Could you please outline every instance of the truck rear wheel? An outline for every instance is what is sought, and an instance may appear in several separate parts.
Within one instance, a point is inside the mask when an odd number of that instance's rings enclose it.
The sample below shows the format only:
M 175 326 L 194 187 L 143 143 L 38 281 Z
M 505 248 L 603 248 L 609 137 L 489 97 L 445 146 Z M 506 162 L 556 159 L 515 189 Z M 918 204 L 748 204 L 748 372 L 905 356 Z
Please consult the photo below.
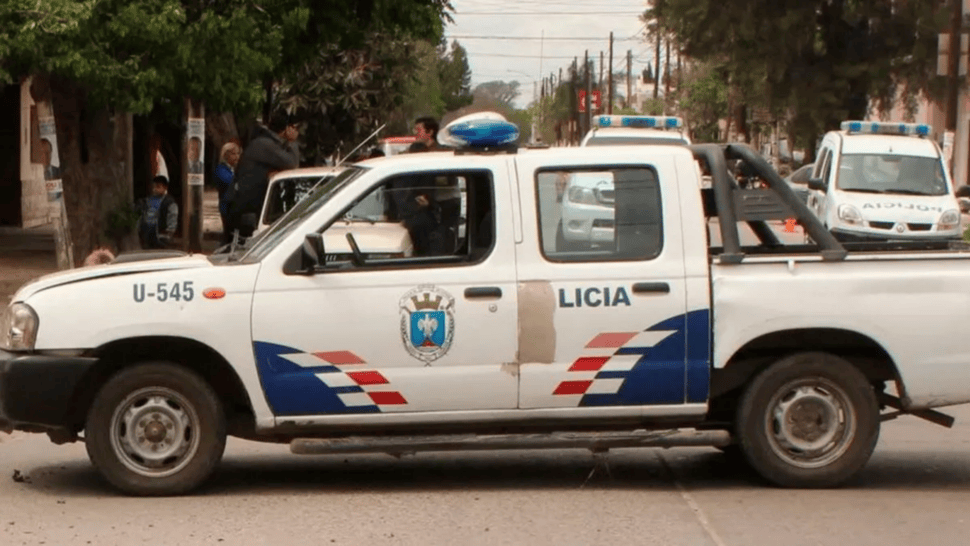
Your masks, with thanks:
M 812 352 L 793 355 L 778 361 L 755 378 L 742 399 L 737 422 L 737 435 L 743 452 L 750 465 L 768 481 L 783 487 L 810 488 L 834 487 L 842 484 L 858 473 L 868 461 L 878 440 L 880 422 L 878 405 L 873 388 L 865 376 L 848 361 L 827 353 Z
M 195 373 L 183 367 L 169 363 L 147 363 L 123 370 L 107 381 L 99 391 L 87 416 L 85 438 L 87 451 L 92 462 L 112 485 L 132 495 L 175 495 L 187 493 L 198 486 L 209 477 L 223 455 L 226 441 L 226 421 L 220 402 L 208 383 Z

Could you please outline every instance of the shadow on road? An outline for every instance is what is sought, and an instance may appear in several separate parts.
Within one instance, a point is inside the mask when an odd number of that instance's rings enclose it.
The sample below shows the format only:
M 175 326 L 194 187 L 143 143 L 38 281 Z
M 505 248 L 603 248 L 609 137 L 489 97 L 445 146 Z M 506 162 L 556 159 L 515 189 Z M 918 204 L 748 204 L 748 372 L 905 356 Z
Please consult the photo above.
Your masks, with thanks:
M 585 488 L 599 490 L 676 490 L 675 479 L 692 491 L 710 491 L 769 487 L 749 468 L 715 451 L 693 450 L 619 450 L 610 454 L 605 465 L 582 451 L 439 454 L 423 454 L 398 460 L 386 455 L 300 457 L 282 454 L 231 456 L 224 461 L 208 484 L 198 491 L 203 495 L 272 495 L 300 493 L 354 494 L 410 491 L 425 492 L 468 490 L 490 491 L 519 489 L 548 490 Z M 970 491 L 970 466 L 964 452 L 922 454 L 889 451 L 877 453 L 857 480 L 842 490 L 926 490 Z M 30 469 L 30 483 L 22 484 L 43 493 L 60 496 L 113 496 L 118 495 L 86 461 Z

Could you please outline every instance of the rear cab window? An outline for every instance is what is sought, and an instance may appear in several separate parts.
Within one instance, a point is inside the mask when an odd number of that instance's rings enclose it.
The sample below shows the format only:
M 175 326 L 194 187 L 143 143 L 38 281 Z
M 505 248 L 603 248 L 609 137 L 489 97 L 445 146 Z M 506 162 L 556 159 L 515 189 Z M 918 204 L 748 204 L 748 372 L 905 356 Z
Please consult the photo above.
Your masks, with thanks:
M 535 180 L 540 247 L 543 256 L 549 261 L 566 263 L 575 262 L 625 261 L 649 260 L 657 257 L 663 249 L 663 231 L 660 187 L 657 173 L 653 168 L 644 166 L 628 167 L 547 168 L 537 171 Z

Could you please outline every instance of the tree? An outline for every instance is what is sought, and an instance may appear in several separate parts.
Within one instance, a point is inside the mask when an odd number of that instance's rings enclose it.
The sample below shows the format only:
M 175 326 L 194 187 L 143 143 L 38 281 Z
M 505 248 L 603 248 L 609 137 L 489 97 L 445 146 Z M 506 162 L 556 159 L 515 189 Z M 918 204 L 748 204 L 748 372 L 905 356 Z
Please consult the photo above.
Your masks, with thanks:
M 439 51 L 439 78 L 442 97 L 446 111 L 452 111 L 471 104 L 473 100 L 470 86 L 471 80 L 471 73 L 468 63 L 467 53 L 457 40 L 452 42 L 450 51 Z
M 258 81 L 273 68 L 279 56 L 284 35 L 300 27 L 306 17 L 306 9 L 282 0 L 269 0 L 261 6 L 240 0 L 211 1 L 212 9 L 200 10 L 196 1 L 184 4 L 177 0 L 103 0 L 96 2 L 11 0 L 0 5 L 0 74 L 5 82 L 30 74 L 49 81 L 62 163 L 64 197 L 78 262 L 103 238 L 107 213 L 131 201 L 131 175 L 123 166 L 131 164 L 131 113 L 149 113 L 156 105 L 165 105 L 174 118 L 180 111 L 182 97 L 191 96 L 218 108 L 254 108 L 261 98 Z
M 722 72 L 718 67 L 707 64 L 702 64 L 689 69 L 682 85 L 678 92 L 680 110 L 686 121 L 695 141 L 702 142 L 712 142 L 718 139 L 719 128 L 718 124 L 719 120 L 728 114 L 727 85 L 722 76 Z
M 496 80 L 480 84 L 474 88 L 473 94 L 477 102 L 492 102 L 514 109 L 513 103 L 520 93 L 519 89 L 520 85 L 518 81 L 505 82 Z
M 130 164 L 131 115 L 150 113 L 179 120 L 184 97 L 204 101 L 208 111 L 249 115 L 266 102 L 266 92 L 281 75 L 294 73 L 326 56 L 361 47 L 374 36 L 385 46 L 403 34 L 437 41 L 451 5 L 447 0 L 333 0 L 323 3 L 307 0 L 104 0 L 81 2 L 74 0 L 8 0 L 0 5 L 0 79 L 9 82 L 26 75 L 49 76 L 62 158 L 64 192 L 77 258 L 82 258 L 103 236 L 106 213 L 131 200 L 131 175 L 122 172 L 121 165 Z M 360 93 L 346 99 L 351 106 L 371 102 L 374 94 Z M 359 55 L 349 54 L 342 66 L 358 68 Z
M 846 118 L 863 119 L 871 104 L 884 112 L 900 97 L 909 104 L 914 95 L 921 93 L 935 100 L 942 96 L 943 82 L 935 74 L 937 34 L 945 27 L 949 12 L 939 0 L 911 0 L 907 2 L 884 2 L 880 0 L 656 0 L 644 18 L 654 20 L 676 36 L 686 55 L 697 60 L 723 64 L 744 98 L 759 101 L 776 113 L 791 113 L 791 128 L 803 143 L 813 143 L 816 135 L 833 128 Z

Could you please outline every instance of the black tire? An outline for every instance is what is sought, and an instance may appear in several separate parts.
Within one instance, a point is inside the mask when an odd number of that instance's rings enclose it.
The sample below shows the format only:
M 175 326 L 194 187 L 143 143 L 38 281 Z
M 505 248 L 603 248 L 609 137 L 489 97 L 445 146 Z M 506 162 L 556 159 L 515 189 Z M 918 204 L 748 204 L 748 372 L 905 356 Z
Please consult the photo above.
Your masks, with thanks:
M 140 364 L 121 371 L 107 381 L 98 392 L 87 416 L 85 438 L 87 452 L 92 462 L 109 483 L 129 494 L 144 496 L 181 495 L 189 492 L 203 483 L 212 473 L 224 453 L 226 441 L 226 419 L 220 401 L 208 383 L 193 371 L 171 363 L 159 362 Z
M 853 477 L 866 465 L 878 441 L 880 418 L 875 392 L 866 377 L 848 361 L 828 353 L 810 352 L 789 356 L 773 364 L 757 376 L 746 391 L 742 399 L 736 425 L 736 436 L 747 461 L 765 479 L 778 486 L 797 488 L 826 488 L 840 486 Z

